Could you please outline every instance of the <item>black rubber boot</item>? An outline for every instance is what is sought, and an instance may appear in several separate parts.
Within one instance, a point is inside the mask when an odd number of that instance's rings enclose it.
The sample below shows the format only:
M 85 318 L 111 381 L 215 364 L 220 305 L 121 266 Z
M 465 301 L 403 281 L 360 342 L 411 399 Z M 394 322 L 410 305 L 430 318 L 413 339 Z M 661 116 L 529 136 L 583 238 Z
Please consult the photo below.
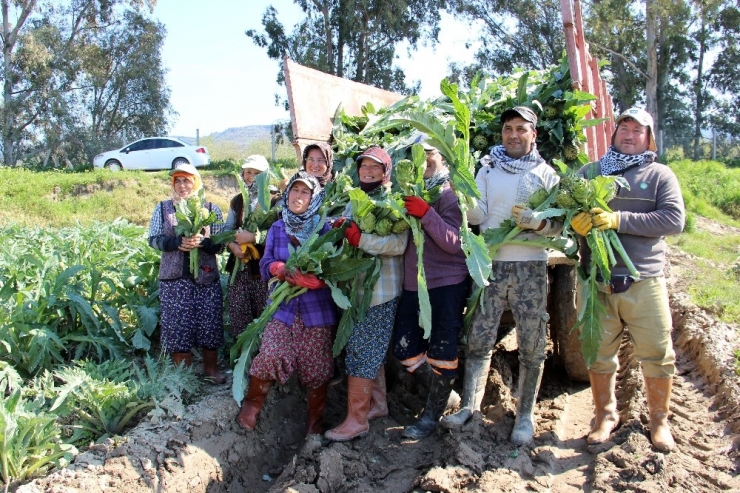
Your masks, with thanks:
M 408 438 L 417 439 L 426 437 L 432 433 L 436 427 L 442 414 L 446 409 L 448 400 L 456 377 L 446 377 L 432 372 L 429 392 L 425 408 L 419 420 L 412 425 L 406 427 L 403 432 L 403 436 Z

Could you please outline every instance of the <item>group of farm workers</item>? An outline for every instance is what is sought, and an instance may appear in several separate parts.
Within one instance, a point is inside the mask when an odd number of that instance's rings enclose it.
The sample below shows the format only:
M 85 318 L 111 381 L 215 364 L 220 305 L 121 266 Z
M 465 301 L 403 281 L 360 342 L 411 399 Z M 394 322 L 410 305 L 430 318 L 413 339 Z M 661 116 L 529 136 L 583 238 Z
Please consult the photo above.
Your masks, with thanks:
M 427 394 L 426 405 L 416 421 L 403 429 L 403 436 L 414 440 L 430 436 L 439 425 L 454 430 L 463 426 L 481 407 L 502 312 L 510 309 L 515 319 L 519 366 L 518 400 L 511 442 L 519 446 L 532 442 L 536 429 L 534 413 L 546 356 L 548 279 L 546 248 L 537 246 L 504 245 L 494 256 L 491 277 L 472 322 L 464 349 L 463 396 L 458 410 L 445 415 L 458 375 L 458 341 L 463 323 L 463 313 L 471 285 L 460 237 L 462 214 L 446 164 L 439 151 L 420 136 L 426 156 L 424 188 L 441 190 L 432 204 L 416 196 L 404 197 L 405 213 L 419 219 L 424 235 L 423 264 L 432 312 L 431 334 L 427 339 L 419 323 L 419 297 L 417 281 L 417 252 L 409 230 L 384 236 L 362 232 L 352 218 L 351 209 L 325 223 L 319 233 L 340 227 L 348 244 L 382 260 L 382 266 L 364 322 L 355 326 L 346 347 L 347 417 L 324 435 L 333 441 L 346 441 L 368 434 L 371 419 L 388 415 L 384 368 L 389 350 Z M 198 170 L 187 164 L 171 172 L 173 196 L 157 204 L 150 223 L 149 244 L 160 251 L 161 347 L 178 363 L 190 364 L 192 347 L 202 348 L 204 376 L 219 384 L 226 380 L 217 368 L 217 349 L 223 344 L 222 297 L 216 255 L 225 248 L 209 238 L 225 229 L 237 233 L 229 248 L 228 271 L 241 267 L 227 293 L 232 334 L 236 335 L 270 303 L 268 282 L 273 279 L 306 288 L 302 295 L 282 302 L 265 328 L 260 349 L 249 370 L 249 385 L 236 421 L 243 429 L 253 431 L 272 384 L 286 382 L 294 372 L 307 392 L 306 434 L 321 434 L 328 385 L 334 374 L 332 347 L 339 314 L 326 283 L 314 275 L 285 269 L 291 251 L 305 242 L 318 227 L 325 185 L 333 179 L 333 154 L 330 145 L 316 142 L 303 149 L 301 167 L 274 202 L 281 216 L 266 232 L 249 231 L 240 223 L 245 205 L 241 194 L 232 199 L 225 223 L 216 204 L 205 205 L 217 215 L 217 222 L 191 238 L 176 234 L 176 204 L 203 187 Z M 615 231 L 641 277 L 635 279 L 619 257 L 608 283 L 598 282 L 603 332 L 595 361 L 588 367 L 596 417 L 586 440 L 591 444 L 605 443 L 619 424 L 615 388 L 619 346 L 627 329 L 644 376 L 649 412 L 649 432 L 654 448 L 666 452 L 676 447 L 668 422 L 675 358 L 671 338 L 672 325 L 664 269 L 666 265 L 666 236 L 680 233 L 684 225 L 684 205 L 678 181 L 670 168 L 657 162 L 653 120 L 645 110 L 631 107 L 618 117 L 609 150 L 600 160 L 584 166 L 577 172 L 585 178 L 620 175 L 630 185 L 619 187 L 607 210 L 595 208 L 574 216 L 569 226 L 581 238 L 579 256 L 587 273 L 591 253 L 584 238 L 592 228 Z M 468 220 L 483 231 L 513 218 L 525 239 L 560 235 L 565 224 L 555 219 L 539 219 L 527 204 L 534 191 L 556 187 L 560 178 L 537 150 L 537 114 L 526 106 L 517 106 L 502 112 L 502 143 L 490 149 L 490 157 L 474 177 L 481 197 L 469 201 Z M 360 188 L 375 200 L 390 193 L 393 163 L 387 151 L 372 145 L 353 162 Z M 263 156 L 249 156 L 241 168 L 251 207 L 258 207 L 255 178 L 269 168 Z M 199 248 L 199 274 L 196 280 L 189 269 L 189 254 Z

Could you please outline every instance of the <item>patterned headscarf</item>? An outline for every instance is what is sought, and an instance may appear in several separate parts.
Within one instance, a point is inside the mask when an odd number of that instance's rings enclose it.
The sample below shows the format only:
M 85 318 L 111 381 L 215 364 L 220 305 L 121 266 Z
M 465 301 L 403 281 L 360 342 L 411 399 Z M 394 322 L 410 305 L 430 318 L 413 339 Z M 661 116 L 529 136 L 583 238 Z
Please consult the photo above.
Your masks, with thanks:
M 302 159 L 302 166 L 303 170 L 306 170 L 306 160 L 308 156 L 308 152 L 312 149 L 316 148 L 320 150 L 327 162 L 327 171 L 320 177 L 316 177 L 321 186 L 323 187 L 329 182 L 333 180 L 332 169 L 333 171 L 333 151 L 330 145 L 324 142 L 317 142 L 309 145 L 304 148 Z
M 430 190 L 439 185 L 442 185 L 450 180 L 449 169 L 445 166 L 440 166 L 433 175 L 428 178 L 424 178 L 425 189 Z
M 305 171 L 301 170 L 296 173 L 290 180 L 287 186 L 283 199 L 283 205 L 282 218 L 285 224 L 286 232 L 291 236 L 295 237 L 301 244 L 305 242 L 319 223 L 320 219 L 318 211 L 322 204 L 325 194 L 324 190 L 320 185 L 318 179 Z M 290 190 L 296 181 L 301 181 L 307 184 L 313 191 L 310 203 L 306 211 L 301 214 L 296 214 L 291 211 L 288 205 Z
M 202 188 L 202 180 L 199 174 L 195 168 L 192 169 L 193 173 L 189 172 L 191 170 L 185 170 L 178 168 L 171 173 L 171 179 L 172 193 L 173 199 L 177 201 L 181 198 L 175 190 L 175 182 L 176 178 L 180 177 L 185 178 L 190 181 L 193 185 L 193 189 L 189 195 L 192 195 L 198 192 L 199 189 Z
M 606 154 L 601 159 L 601 171 L 602 175 L 606 176 L 620 173 L 626 169 L 635 165 L 640 165 L 654 162 L 658 156 L 654 151 L 647 150 L 639 154 L 630 155 L 621 153 L 615 150 L 611 145 Z
M 390 184 L 393 162 L 388 152 L 375 144 L 364 151 L 361 155 L 356 158 L 355 163 L 359 177 L 359 170 L 360 164 L 363 159 L 368 159 L 383 166 L 384 174 L 380 181 L 371 183 L 367 183 L 360 181 L 360 188 L 365 192 L 371 195 L 386 188 L 384 186 Z

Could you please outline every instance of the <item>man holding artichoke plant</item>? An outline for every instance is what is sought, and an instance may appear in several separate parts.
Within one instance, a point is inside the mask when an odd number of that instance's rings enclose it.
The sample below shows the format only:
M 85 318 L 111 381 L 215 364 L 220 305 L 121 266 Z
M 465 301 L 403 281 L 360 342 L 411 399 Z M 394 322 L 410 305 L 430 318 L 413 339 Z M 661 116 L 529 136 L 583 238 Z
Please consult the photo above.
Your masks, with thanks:
M 630 187 L 621 187 L 608 205 L 611 211 L 595 208 L 574 217 L 571 225 L 579 235 L 586 236 L 592 228 L 616 231 L 625 251 L 639 273 L 639 278 L 633 277 L 622 259 L 612 268 L 610 284 L 600 283 L 598 296 L 605 311 L 599 316 L 603 329 L 596 360 L 588 369 L 595 406 L 595 423 L 587 439 L 591 445 L 605 442 L 619 423 L 615 393 L 616 372 L 618 368 L 618 352 L 624 330 L 628 327 L 634 346 L 634 354 L 641 364 L 646 386 L 651 440 L 655 448 L 663 452 L 672 450 L 676 446 L 667 421 L 675 363 L 671 337 L 672 320 L 664 274 L 667 247 L 664 236 L 681 233 L 686 216 L 680 186 L 674 173 L 666 166 L 656 162 L 657 150 L 652 132 L 653 120 L 649 113 L 640 108 L 630 108 L 618 117 L 610 149 L 599 161 L 585 166 L 578 172 L 589 179 L 599 175 L 624 177 Z M 587 266 L 591 259 L 591 252 L 585 241 L 581 241 L 580 253 L 582 265 Z
M 482 309 L 475 312 L 468 337 L 466 356 L 463 403 L 459 411 L 442 419 L 442 424 L 449 428 L 458 428 L 467 422 L 475 411 L 479 411 L 485 389 L 501 316 L 506 309 L 510 308 L 515 318 L 519 351 L 519 393 L 515 423 L 510 439 L 515 445 L 524 445 L 532 440 L 534 433 L 534 407 L 543 371 L 547 333 L 547 253 L 544 246 L 503 245 L 493 259 L 491 282 L 484 290 L 481 300 Z M 469 224 L 480 225 L 481 231 L 499 227 L 506 221 L 514 220 L 523 231 L 517 239 L 533 239 L 558 235 L 563 224 L 553 219 L 536 220 L 528 204 L 533 194 L 541 189 L 550 190 L 559 183 L 558 176 L 539 154 L 536 147 L 537 117 L 529 107 L 518 106 L 507 110 L 501 115 L 502 129 L 502 144 L 491 148 L 491 164 L 479 170 L 475 180 L 482 197 L 468 211 Z

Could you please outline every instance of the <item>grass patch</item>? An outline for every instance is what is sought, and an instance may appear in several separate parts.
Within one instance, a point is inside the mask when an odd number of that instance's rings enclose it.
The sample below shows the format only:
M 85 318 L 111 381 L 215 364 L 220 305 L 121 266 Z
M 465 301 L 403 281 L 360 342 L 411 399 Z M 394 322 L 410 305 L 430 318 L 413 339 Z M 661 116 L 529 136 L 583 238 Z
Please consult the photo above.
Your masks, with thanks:
M 60 171 L 36 171 L 20 168 L 0 167 L 0 181 L 2 188 L 0 195 L 0 224 L 16 224 L 22 226 L 60 227 L 81 224 L 86 225 L 96 221 L 111 222 L 120 217 L 141 226 L 148 226 L 153 209 L 158 202 L 170 196 L 171 190 L 168 171 L 131 171 L 115 172 L 105 169 L 97 169 L 80 172 Z M 218 205 L 225 216 L 230 198 L 240 191 L 232 174 L 240 171 L 242 160 L 233 158 L 213 162 L 209 167 L 200 169 L 206 189 L 207 199 Z M 276 166 L 294 170 L 297 166 L 294 152 L 276 160 Z M 268 151 L 265 155 L 270 156 L 269 143 L 265 143 Z
M 740 293 L 738 289 L 738 277 L 733 267 L 740 250 L 740 235 L 728 233 L 719 235 L 705 231 L 697 231 L 693 233 L 686 233 L 668 238 L 668 243 L 688 253 L 698 257 L 691 267 L 682 273 L 683 279 L 687 286 L 686 290 L 694 303 L 712 312 L 722 321 L 729 323 L 740 324 Z
M 685 233 L 667 238 L 669 244 L 697 257 L 696 263 L 682 274 L 687 285 L 687 293 L 697 305 L 711 311 L 723 322 L 740 324 L 740 297 L 738 267 L 738 257 L 740 253 L 740 234 L 727 227 L 720 232 L 702 230 L 698 216 L 702 216 L 722 225 L 736 228 L 740 226 L 740 169 L 729 168 L 721 163 L 709 161 L 692 162 L 686 159 L 669 163 L 680 181 L 687 212 L 687 222 Z
M 680 182 L 686 206 L 688 211 L 716 221 L 738 227 L 740 216 L 740 169 L 728 167 L 722 163 L 711 161 L 699 161 L 682 160 L 670 162 L 670 167 L 676 174 Z

